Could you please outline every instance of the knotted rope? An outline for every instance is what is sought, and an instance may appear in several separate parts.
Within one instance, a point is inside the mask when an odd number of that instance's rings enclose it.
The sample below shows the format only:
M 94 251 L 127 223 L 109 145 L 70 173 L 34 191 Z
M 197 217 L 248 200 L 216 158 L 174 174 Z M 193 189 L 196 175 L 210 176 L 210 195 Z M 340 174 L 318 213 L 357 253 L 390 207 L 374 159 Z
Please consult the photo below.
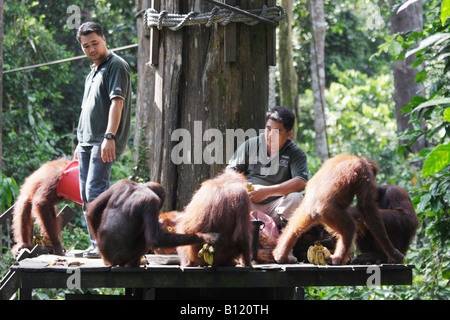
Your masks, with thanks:
M 232 12 L 226 9 L 221 9 L 214 7 L 211 12 L 205 13 L 201 13 L 191 12 L 187 14 L 170 14 L 165 10 L 158 12 L 154 9 L 150 8 L 145 10 L 144 17 L 144 26 L 147 28 L 156 27 L 160 30 L 164 27 L 166 27 L 173 31 L 177 31 L 186 26 L 204 24 L 208 27 L 215 23 L 219 23 L 224 26 L 231 22 L 241 22 L 251 26 L 259 23 L 259 21 L 235 12 Z M 278 22 L 286 17 L 286 11 L 280 6 L 268 7 L 264 4 L 262 9 L 258 9 L 246 10 L 249 12 L 273 21 Z

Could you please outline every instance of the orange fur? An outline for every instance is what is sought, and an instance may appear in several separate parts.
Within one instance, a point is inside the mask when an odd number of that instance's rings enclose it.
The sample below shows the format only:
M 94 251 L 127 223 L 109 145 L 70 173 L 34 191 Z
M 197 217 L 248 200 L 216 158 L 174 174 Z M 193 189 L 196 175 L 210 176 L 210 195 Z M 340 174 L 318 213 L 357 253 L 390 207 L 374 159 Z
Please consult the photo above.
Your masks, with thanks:
M 272 252 L 275 247 L 277 243 L 277 239 L 272 237 L 270 237 L 266 234 L 260 231 L 259 236 L 259 245 L 257 253 L 257 257 L 256 262 L 260 264 L 265 264 L 274 263 L 276 262 L 273 256 Z
M 43 165 L 26 179 L 20 190 L 20 194 L 15 204 L 13 214 L 13 223 L 12 221 L 14 240 L 16 243 L 12 250 L 15 257 L 19 253 L 20 249 L 25 248 L 31 249 L 33 247 L 32 243 L 31 234 L 34 218 L 41 229 L 52 244 L 51 252 L 62 256 L 64 253 L 60 237 L 61 227 L 60 222 L 56 215 L 55 205 L 65 199 L 58 196 L 56 191 L 59 180 L 63 171 L 70 161 L 64 158 L 60 158 L 49 162 Z
M 406 190 L 399 186 L 395 185 L 377 185 L 378 195 L 377 203 L 380 209 L 380 214 L 384 223 L 388 236 L 392 243 L 402 254 L 406 254 L 413 239 L 419 225 L 419 221 L 412 202 Z M 361 254 L 353 261 L 363 264 L 380 262 L 385 263 L 390 261 L 380 245 L 376 240 L 371 232 L 367 228 L 358 209 L 354 207 L 350 207 L 348 211 L 352 218 L 356 220 L 358 225 L 358 230 L 356 238 L 356 243 Z
M 117 265 L 125 267 L 139 267 L 141 256 L 156 248 L 170 248 L 180 245 L 186 245 L 196 243 L 205 243 L 216 244 L 220 239 L 220 235 L 211 233 L 205 234 L 200 233 L 184 234 L 169 233 L 163 230 L 158 220 L 159 212 L 164 202 L 166 195 L 162 186 L 154 182 L 149 182 L 142 184 L 123 179 L 114 184 L 88 205 L 86 215 L 90 229 L 97 242 L 100 255 L 106 265 Z
M 335 252 L 331 257 L 333 264 L 344 264 L 348 262 L 352 242 L 356 224 L 346 211 L 351 204 L 355 195 L 357 199 L 357 207 L 366 223 L 381 245 L 383 249 L 393 262 L 401 262 L 405 258 L 398 250 L 393 247 L 388 237 L 376 203 L 377 193 L 375 178 L 378 168 L 372 160 L 362 157 L 342 154 L 327 160 L 307 184 L 305 196 L 299 208 L 294 213 L 280 237 L 277 246 L 273 252 L 276 261 L 280 263 L 296 262 L 296 258 L 290 255 L 297 239 L 313 225 L 322 224 L 335 234 L 337 240 Z
M 161 225 L 161 229 L 165 232 L 170 233 L 175 233 L 175 229 L 178 217 L 179 217 L 180 212 L 176 211 L 168 211 L 170 212 L 160 213 L 159 216 L 159 224 Z M 154 248 L 153 251 L 156 254 L 176 254 L 177 252 L 176 247 L 171 247 L 173 248 Z
M 220 246 L 216 251 L 214 255 L 214 265 L 220 266 L 229 265 L 233 265 L 235 257 L 240 257 L 240 262 L 245 266 L 251 266 L 251 237 L 252 226 L 250 222 L 250 201 L 248 197 L 248 193 L 245 187 L 247 182 L 245 176 L 233 171 L 228 171 L 212 179 L 204 181 L 200 188 L 194 195 L 192 199 L 180 217 L 176 227 L 176 231 L 181 233 L 214 232 L 221 234 L 222 238 L 222 242 Z M 177 251 L 180 256 L 182 265 L 187 266 L 205 266 L 206 264 L 203 259 L 197 256 L 202 244 L 178 247 Z

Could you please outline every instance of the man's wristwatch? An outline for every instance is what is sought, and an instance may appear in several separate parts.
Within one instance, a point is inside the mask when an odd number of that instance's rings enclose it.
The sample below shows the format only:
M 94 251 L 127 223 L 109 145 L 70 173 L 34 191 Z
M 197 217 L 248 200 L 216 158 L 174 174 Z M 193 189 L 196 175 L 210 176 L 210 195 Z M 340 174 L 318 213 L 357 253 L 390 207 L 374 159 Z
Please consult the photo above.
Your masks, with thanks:
M 111 139 L 115 140 L 115 135 L 114 135 L 111 133 L 105 133 L 104 136 L 104 138 L 111 140 L 113 140 Z

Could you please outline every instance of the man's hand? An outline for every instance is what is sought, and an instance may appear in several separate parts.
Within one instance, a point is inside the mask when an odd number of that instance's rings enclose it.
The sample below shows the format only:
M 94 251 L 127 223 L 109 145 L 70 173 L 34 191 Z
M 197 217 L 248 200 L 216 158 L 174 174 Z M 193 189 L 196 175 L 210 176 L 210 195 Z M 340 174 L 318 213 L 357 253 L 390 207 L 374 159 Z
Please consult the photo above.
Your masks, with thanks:
M 101 153 L 102 161 L 105 162 L 110 162 L 116 159 L 115 144 L 115 140 L 113 139 L 107 139 L 105 138 L 102 143 L 101 148 Z
M 270 186 L 258 185 L 253 185 L 254 189 L 254 191 L 249 192 L 249 198 L 252 203 L 258 203 L 266 199 L 271 196 L 271 188 Z
M 253 185 L 254 191 L 249 192 L 249 198 L 252 203 L 258 203 L 272 196 L 283 196 L 290 193 L 295 192 L 299 192 L 305 189 L 306 183 L 304 180 L 298 177 L 297 176 L 280 184 L 268 186 L 260 185 Z

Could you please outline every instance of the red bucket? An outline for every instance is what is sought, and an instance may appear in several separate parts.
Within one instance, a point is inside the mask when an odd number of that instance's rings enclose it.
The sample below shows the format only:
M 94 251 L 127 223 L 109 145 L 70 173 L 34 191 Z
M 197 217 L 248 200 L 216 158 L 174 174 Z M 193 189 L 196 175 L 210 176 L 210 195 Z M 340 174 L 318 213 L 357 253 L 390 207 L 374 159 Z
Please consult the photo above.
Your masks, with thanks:
M 58 183 L 57 188 L 57 194 L 59 197 L 63 197 L 72 201 L 79 204 L 83 204 L 80 193 L 79 182 L 79 170 L 78 161 L 79 160 L 75 159 L 68 164 L 64 170 Z

